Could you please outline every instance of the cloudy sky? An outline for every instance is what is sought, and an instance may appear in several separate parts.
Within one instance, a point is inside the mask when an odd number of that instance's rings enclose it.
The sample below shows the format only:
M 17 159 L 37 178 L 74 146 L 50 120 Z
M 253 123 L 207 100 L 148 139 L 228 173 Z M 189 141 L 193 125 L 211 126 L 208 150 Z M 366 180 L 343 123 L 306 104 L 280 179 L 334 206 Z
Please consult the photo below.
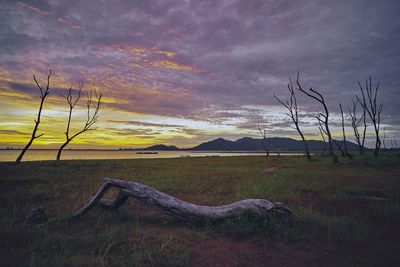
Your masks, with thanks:
M 381 128 L 385 129 L 388 147 L 391 139 L 400 143 L 400 108 L 400 1 L 380 1 L 266 0 L 218 1 L 214 0 L 90 1 L 26 0 L 22 1 L 0 0 L 0 147 L 11 146 L 20 147 L 29 139 L 40 100 L 38 91 L 32 79 L 33 73 L 43 85 L 50 67 L 52 71 L 49 97 L 46 101 L 39 133 L 46 134 L 35 142 L 36 146 L 56 147 L 63 141 L 67 115 L 67 106 L 62 96 L 71 85 L 76 89 L 80 81 L 84 81 L 86 89 L 90 89 L 93 82 L 103 94 L 104 102 L 97 125 L 97 130 L 80 135 L 70 147 L 140 147 L 157 143 L 171 144 L 186 147 L 218 137 L 234 140 L 244 136 L 258 137 L 257 125 L 259 121 L 267 130 L 269 136 L 297 137 L 283 109 L 273 98 L 273 93 L 283 98 L 287 95 L 286 85 L 289 77 L 294 77 L 299 70 L 302 84 L 307 88 L 311 86 L 324 95 L 332 115 L 333 136 L 340 137 L 338 102 L 348 108 L 354 95 L 359 93 L 357 81 L 363 81 L 371 75 L 374 83 L 380 81 L 379 101 L 384 103 Z M 322 108 L 319 104 L 297 92 L 301 113 L 301 125 L 308 138 L 319 139 L 313 116 Z M 72 132 L 81 128 L 85 120 L 85 102 L 84 98 L 74 114 Z M 372 144 L 373 136 L 370 126 L 368 142 Z

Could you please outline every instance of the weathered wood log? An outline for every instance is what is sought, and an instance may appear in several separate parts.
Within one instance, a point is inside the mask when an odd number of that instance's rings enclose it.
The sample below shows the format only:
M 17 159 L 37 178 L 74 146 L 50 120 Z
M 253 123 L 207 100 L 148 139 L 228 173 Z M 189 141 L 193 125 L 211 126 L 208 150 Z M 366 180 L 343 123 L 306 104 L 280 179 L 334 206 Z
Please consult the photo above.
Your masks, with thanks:
M 159 191 L 149 186 L 143 184 L 117 179 L 105 178 L 104 182 L 96 194 L 83 206 L 72 215 L 72 219 L 76 219 L 82 216 L 96 205 L 112 209 L 116 209 L 123 205 L 130 196 L 152 206 L 169 215 L 178 219 L 189 222 L 208 222 L 217 221 L 231 217 L 246 214 L 258 217 L 265 217 L 278 214 L 286 216 L 293 216 L 293 212 L 287 207 L 281 203 L 277 202 L 273 202 L 263 199 L 247 199 L 235 202 L 227 205 L 215 206 L 208 206 L 198 205 L 178 199 L 167 194 Z M 120 190 L 116 197 L 110 200 L 105 199 L 101 199 L 106 191 L 113 187 L 119 188 Z

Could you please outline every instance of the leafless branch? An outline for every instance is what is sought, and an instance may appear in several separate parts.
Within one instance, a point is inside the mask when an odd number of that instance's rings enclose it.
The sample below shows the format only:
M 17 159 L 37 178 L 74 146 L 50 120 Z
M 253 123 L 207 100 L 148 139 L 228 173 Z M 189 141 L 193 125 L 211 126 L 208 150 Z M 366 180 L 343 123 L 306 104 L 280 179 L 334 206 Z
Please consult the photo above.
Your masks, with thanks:
M 79 88 L 77 97 L 74 99 L 72 95 L 72 85 L 69 89 L 67 96 L 64 97 L 68 104 L 69 108 L 69 112 L 66 130 L 65 134 L 66 136 L 66 140 L 61 146 L 58 151 L 57 156 L 57 160 L 60 160 L 62 151 L 74 138 L 83 133 L 89 131 L 96 130 L 93 126 L 97 121 L 98 117 L 98 113 L 101 107 L 102 101 L 102 95 L 96 88 L 93 83 L 93 89 L 89 90 L 91 91 L 86 91 L 87 101 L 86 99 L 87 116 L 86 121 L 82 129 L 74 134 L 70 136 L 70 126 L 72 119 L 72 113 L 80 98 L 83 87 L 83 82 L 81 82 Z
M 383 104 L 377 104 L 377 97 L 379 89 L 380 83 L 378 82 L 374 90 L 372 84 L 372 77 L 370 76 L 365 82 L 365 89 L 358 80 L 358 85 L 360 89 L 362 97 L 362 101 L 360 98 L 357 98 L 359 102 L 367 113 L 373 124 L 376 138 L 374 155 L 378 155 L 381 144 L 380 136 L 379 135 L 381 119 L 381 113 L 383 108 Z
M 283 101 L 280 99 L 274 94 L 273 95 L 276 100 L 283 106 L 287 109 L 288 112 L 284 114 L 289 117 L 293 122 L 295 126 L 294 129 L 296 129 L 302 139 L 304 146 L 307 159 L 311 158 L 306 140 L 299 126 L 298 110 L 297 101 L 296 95 L 294 90 L 293 83 L 290 77 L 289 78 L 289 82 L 287 86 L 289 93 L 289 98 L 288 98 Z M 297 84 L 298 82 L 298 77 L 299 73 L 297 76 Z

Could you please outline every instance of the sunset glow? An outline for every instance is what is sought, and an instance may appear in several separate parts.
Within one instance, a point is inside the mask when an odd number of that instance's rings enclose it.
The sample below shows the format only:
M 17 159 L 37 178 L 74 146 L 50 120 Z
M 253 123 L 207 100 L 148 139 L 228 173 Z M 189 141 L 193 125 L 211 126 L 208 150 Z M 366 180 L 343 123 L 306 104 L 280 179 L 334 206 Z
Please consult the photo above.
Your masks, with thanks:
M 357 81 L 363 81 L 370 76 L 381 83 L 380 101 L 384 103 L 382 126 L 388 139 L 398 140 L 400 115 L 398 104 L 400 100 L 400 39 L 392 36 L 400 36 L 400 24 L 396 18 L 399 7 L 398 1 L 373 2 L 363 3 L 355 1 L 329 1 L 325 6 L 313 5 L 313 1 L 133 1 L 91 3 L 81 1 L 6 1 L 2 3 L 0 69 L 0 148 L 21 147 L 29 140 L 40 101 L 39 92 L 33 80 L 33 74 L 44 87 L 49 69 L 53 72 L 50 82 L 50 93 L 44 107 L 39 132 L 45 135 L 35 141 L 33 148 L 57 148 L 64 140 L 68 108 L 63 96 L 71 85 L 76 89 L 80 81 L 84 81 L 84 89 L 90 89 L 93 82 L 104 96 L 96 130 L 83 134 L 71 143 L 70 148 L 100 148 L 141 147 L 157 144 L 163 144 L 190 147 L 215 138 L 222 137 L 233 140 L 246 136 L 259 138 L 257 123 L 261 123 L 270 136 L 299 138 L 282 108 L 272 97 L 273 93 L 286 97 L 288 77 L 294 77 L 299 69 L 304 85 L 318 89 L 326 98 L 332 114 L 332 131 L 334 137 L 341 138 L 341 133 L 338 102 L 342 103 L 347 111 L 353 96 L 359 92 Z M 308 139 L 320 139 L 314 117 L 321 108 L 317 103 L 299 93 L 301 124 Z M 86 119 L 85 100 L 83 96 L 73 115 L 71 132 L 79 131 Z M 373 142 L 373 132 L 370 126 L 367 137 L 368 146 Z M 351 126 L 347 125 L 349 140 L 353 141 Z

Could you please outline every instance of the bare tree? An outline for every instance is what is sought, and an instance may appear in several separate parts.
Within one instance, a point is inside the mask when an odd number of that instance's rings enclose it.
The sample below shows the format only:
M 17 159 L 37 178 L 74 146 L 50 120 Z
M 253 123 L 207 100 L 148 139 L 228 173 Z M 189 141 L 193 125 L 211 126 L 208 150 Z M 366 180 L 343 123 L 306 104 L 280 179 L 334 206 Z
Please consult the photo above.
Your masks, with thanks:
M 358 118 L 357 108 L 359 101 L 354 101 L 356 100 L 352 99 L 352 107 L 353 108 L 349 109 L 349 113 L 351 120 L 352 127 L 354 132 L 355 139 L 359 147 L 360 155 L 363 155 L 364 151 L 364 147 L 366 131 L 367 127 L 365 116 L 366 115 L 366 111 L 363 107 L 363 114 L 359 117 Z M 364 126 L 362 134 L 362 137 L 358 129 L 362 121 L 363 121 L 363 126 Z
M 307 159 L 311 159 L 308 146 L 304 136 L 302 132 L 299 127 L 298 109 L 296 96 L 294 91 L 293 84 L 293 83 L 290 77 L 289 79 L 289 83 L 287 85 L 290 95 L 289 99 L 285 99 L 285 101 L 283 101 L 276 96 L 275 94 L 273 95 L 276 100 L 288 110 L 288 113 L 284 113 L 294 122 L 295 128 L 299 134 L 303 142 L 304 146 L 305 152 Z
M 269 157 L 270 149 L 267 138 L 266 139 L 267 134 L 265 129 L 261 129 L 260 125 L 259 124 L 258 122 L 257 127 L 262 137 L 262 145 L 264 150 L 266 154 L 266 157 Z
M 367 112 L 373 124 L 376 137 L 374 155 L 377 156 L 381 145 L 381 141 L 379 135 L 380 126 L 381 118 L 381 112 L 383 108 L 383 104 L 381 102 L 378 106 L 377 101 L 377 95 L 379 88 L 379 81 L 376 86 L 374 90 L 372 87 L 372 80 L 371 75 L 367 81 L 366 79 L 365 90 L 361 85 L 359 81 L 358 84 L 361 91 L 362 97 L 364 99 L 358 99 L 360 103 Z
M 347 143 L 346 138 L 345 128 L 344 115 L 342 106 L 339 102 L 339 105 L 341 113 L 342 132 L 343 136 L 343 144 L 344 148 L 343 152 L 345 156 L 349 157 L 351 159 L 353 158 L 351 154 L 348 151 Z
M 298 87 L 297 89 L 299 90 L 309 97 L 314 99 L 320 103 L 321 103 L 324 109 L 324 113 L 319 113 L 316 117 L 319 122 L 323 125 L 323 128 L 321 128 L 327 136 L 328 137 L 329 153 L 332 158 L 334 162 L 338 162 L 338 157 L 334 154 L 333 149 L 333 144 L 332 146 L 333 141 L 331 133 L 329 127 L 329 112 L 323 96 L 317 91 L 312 88 L 309 88 L 309 92 L 303 89 L 299 81 L 299 73 L 298 71 L 297 76 L 296 83 Z
M 38 113 L 37 115 L 37 119 L 33 121 L 35 121 L 35 125 L 31 135 L 31 137 L 29 141 L 23 149 L 20 154 L 16 160 L 16 163 L 20 163 L 22 160 L 24 155 L 29 148 L 32 144 L 34 140 L 44 135 L 42 134 L 36 135 L 40 123 L 42 108 L 43 110 L 43 105 L 46 98 L 49 93 L 50 80 L 51 72 L 51 68 L 47 77 L 47 85 L 45 89 L 43 89 L 41 85 L 38 82 L 34 74 L 33 78 L 36 84 L 40 91 L 40 98 L 41 100 Z
M 95 85 L 93 89 L 89 91 L 86 91 L 87 101 L 87 118 L 85 124 L 81 130 L 74 134 L 70 136 L 70 128 L 72 117 L 72 112 L 79 100 L 80 99 L 83 86 L 83 82 L 81 82 L 78 93 L 77 99 L 73 99 L 72 92 L 72 85 L 69 89 L 68 94 L 64 97 L 68 104 L 69 108 L 69 112 L 67 126 L 65 134 L 66 136 L 66 140 L 61 146 L 58 151 L 56 160 L 60 160 L 62 151 L 74 138 L 83 133 L 92 130 L 97 129 L 92 127 L 97 121 L 98 113 L 101 107 L 102 101 L 101 103 L 102 94 L 96 90 Z M 90 112 L 94 103 L 94 109 L 93 113 Z M 93 103 L 93 92 L 96 99 Z

